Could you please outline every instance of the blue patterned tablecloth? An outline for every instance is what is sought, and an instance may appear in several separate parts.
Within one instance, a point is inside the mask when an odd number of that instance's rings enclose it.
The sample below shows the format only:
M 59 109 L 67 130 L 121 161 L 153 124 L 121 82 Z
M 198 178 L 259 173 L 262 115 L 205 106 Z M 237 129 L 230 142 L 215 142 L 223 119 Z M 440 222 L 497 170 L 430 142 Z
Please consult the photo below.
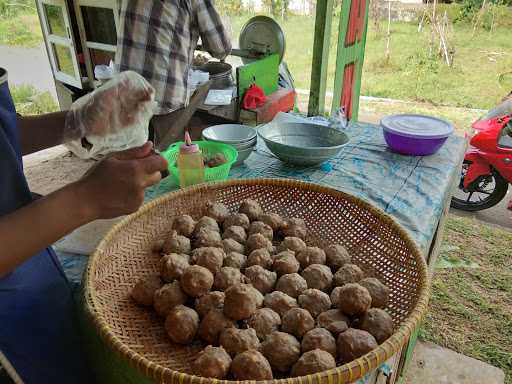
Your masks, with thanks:
M 328 186 L 360 197 L 390 214 L 407 230 L 423 252 L 427 254 L 444 207 L 444 203 L 450 196 L 453 177 L 458 174 L 466 144 L 463 138 L 452 135 L 439 152 L 432 156 L 420 157 L 407 157 L 390 152 L 385 143 L 381 128 L 375 125 L 358 123 L 350 125 L 347 130 L 350 140 L 337 157 L 329 161 L 327 165 L 304 168 L 295 168 L 283 163 L 273 156 L 261 141 L 257 149 L 243 165 L 232 169 L 229 178 L 292 178 Z M 78 282 L 87 258 L 61 253 L 60 257 L 66 272 L 72 280 Z M 169 178 L 145 192 L 147 201 L 178 188 Z

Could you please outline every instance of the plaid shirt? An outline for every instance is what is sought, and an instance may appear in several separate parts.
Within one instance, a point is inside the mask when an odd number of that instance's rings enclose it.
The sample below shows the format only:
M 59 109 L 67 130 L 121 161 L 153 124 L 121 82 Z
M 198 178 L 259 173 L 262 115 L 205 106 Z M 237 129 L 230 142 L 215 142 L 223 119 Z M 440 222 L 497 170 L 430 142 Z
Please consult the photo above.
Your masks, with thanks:
M 119 71 L 132 70 L 137 72 L 149 81 L 155 89 L 155 98 L 159 105 L 158 114 L 165 114 L 180 108 L 188 103 L 188 76 L 197 43 L 200 37 L 203 46 L 213 56 L 219 59 L 225 58 L 231 52 L 231 42 L 213 5 L 213 0 L 122 0 L 119 36 L 116 57 L 116 64 Z

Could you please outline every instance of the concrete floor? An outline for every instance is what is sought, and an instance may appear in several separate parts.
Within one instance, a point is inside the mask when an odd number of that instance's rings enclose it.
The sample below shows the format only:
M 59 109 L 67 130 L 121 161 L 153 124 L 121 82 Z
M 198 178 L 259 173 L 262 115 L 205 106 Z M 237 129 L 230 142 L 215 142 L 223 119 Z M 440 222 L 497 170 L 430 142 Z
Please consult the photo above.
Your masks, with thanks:
M 413 359 L 410 364 L 404 384 L 504 384 L 505 375 L 503 371 L 488 364 L 427 342 L 419 342 L 415 349 Z

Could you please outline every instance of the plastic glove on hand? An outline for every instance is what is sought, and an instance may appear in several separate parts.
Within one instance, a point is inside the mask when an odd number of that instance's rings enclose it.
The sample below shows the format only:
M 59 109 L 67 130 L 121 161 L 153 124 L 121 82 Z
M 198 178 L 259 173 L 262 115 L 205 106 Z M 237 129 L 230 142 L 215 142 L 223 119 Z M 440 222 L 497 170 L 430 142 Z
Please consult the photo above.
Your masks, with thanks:
M 132 71 L 127 71 L 118 74 L 101 87 L 75 101 L 72 105 L 66 116 L 64 136 L 64 141 L 76 140 L 88 136 L 104 137 L 118 132 L 123 129 L 137 125 L 147 125 L 155 107 L 153 87 L 140 75 Z

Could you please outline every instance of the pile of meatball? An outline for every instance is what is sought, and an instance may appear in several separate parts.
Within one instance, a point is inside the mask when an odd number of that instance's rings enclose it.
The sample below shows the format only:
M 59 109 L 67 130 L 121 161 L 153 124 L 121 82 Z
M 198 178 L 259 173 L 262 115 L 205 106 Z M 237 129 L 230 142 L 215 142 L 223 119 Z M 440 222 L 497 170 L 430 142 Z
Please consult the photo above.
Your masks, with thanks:
M 359 266 L 351 262 L 351 256 L 341 244 L 334 244 L 321 248 L 306 244 L 307 230 L 304 220 L 296 218 L 285 219 L 274 213 L 264 213 L 257 201 L 247 199 L 241 203 L 238 213 L 232 213 L 221 203 L 208 203 L 207 215 L 196 221 L 186 214 L 173 219 L 170 236 L 155 247 L 161 255 L 160 274 L 140 279 L 130 292 L 133 300 L 140 305 L 151 307 L 165 320 L 165 329 L 172 342 L 185 345 L 200 342 L 206 346 L 193 361 L 193 373 L 198 376 L 221 379 L 256 380 L 302 376 L 327 370 L 356 359 L 374 349 L 392 335 L 394 326 L 391 317 L 384 309 L 388 305 L 390 289 L 375 277 L 366 276 Z

